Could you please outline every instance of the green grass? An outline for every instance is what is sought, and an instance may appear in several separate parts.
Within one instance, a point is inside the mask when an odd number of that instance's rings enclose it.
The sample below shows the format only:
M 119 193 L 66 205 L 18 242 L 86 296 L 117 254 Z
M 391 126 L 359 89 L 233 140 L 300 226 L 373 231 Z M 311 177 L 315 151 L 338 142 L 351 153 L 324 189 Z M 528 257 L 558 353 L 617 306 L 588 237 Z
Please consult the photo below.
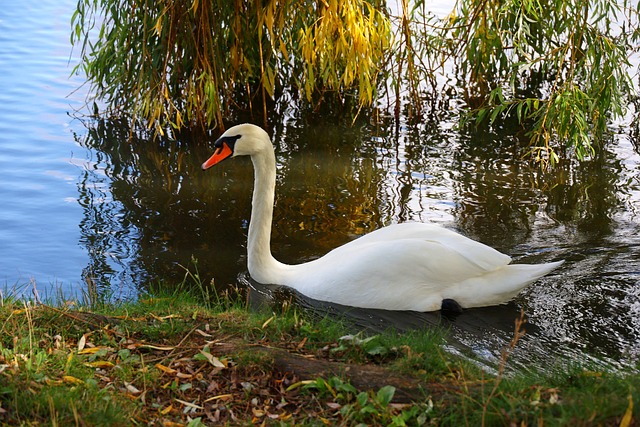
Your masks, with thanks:
M 0 425 L 35 426 L 219 425 L 223 424 L 310 425 L 611 425 L 627 427 L 638 423 L 640 376 L 637 371 L 624 373 L 596 371 L 583 366 L 506 375 L 503 367 L 510 362 L 506 351 L 497 377 L 443 350 L 447 332 L 433 329 L 402 334 L 392 331 L 370 336 L 332 318 L 314 319 L 289 306 L 277 311 L 251 312 L 245 308 L 240 297 L 222 296 L 203 303 L 204 293 L 179 287 L 171 294 L 155 291 L 130 302 L 112 304 L 94 298 L 91 306 L 85 303 L 36 304 L 4 296 L 0 305 Z M 390 376 L 411 375 L 415 381 L 444 390 L 440 395 L 421 394 L 412 404 L 394 403 L 397 390 L 387 385 L 365 390 L 353 387 L 347 377 L 305 378 L 275 369 L 273 347 L 315 360 L 384 367 Z M 517 334 L 511 345 L 517 346 Z

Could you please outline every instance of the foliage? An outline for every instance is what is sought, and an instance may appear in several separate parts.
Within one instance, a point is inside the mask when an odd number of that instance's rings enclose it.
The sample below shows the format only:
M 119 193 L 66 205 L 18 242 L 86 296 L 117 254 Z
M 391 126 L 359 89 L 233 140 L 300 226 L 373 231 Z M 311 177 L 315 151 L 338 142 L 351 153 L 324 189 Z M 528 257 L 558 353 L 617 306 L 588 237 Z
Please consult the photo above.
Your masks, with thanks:
M 593 157 L 610 121 L 625 114 L 632 88 L 630 55 L 636 52 L 640 36 L 638 8 L 629 1 L 497 0 L 458 1 L 449 15 L 439 18 L 428 10 L 427 2 L 402 0 L 395 11 L 383 0 L 252 1 L 232 0 L 80 0 L 72 20 L 72 43 L 80 47 L 81 67 L 98 97 L 112 114 L 125 115 L 159 133 L 171 128 L 221 126 L 234 109 L 252 109 L 259 104 L 266 123 L 268 101 L 316 105 L 331 100 L 347 101 L 355 95 L 359 108 L 388 103 L 398 121 L 402 111 L 414 118 L 446 112 L 451 102 L 463 110 L 464 123 L 500 125 L 503 120 L 514 120 L 527 130 L 535 160 L 551 164 L 574 153 L 579 158 Z
M 458 2 L 456 8 L 443 20 L 436 20 L 423 9 L 414 9 L 413 13 L 432 25 L 419 30 L 415 37 L 450 59 L 468 109 L 468 117 L 478 124 L 497 123 L 502 119 L 514 118 L 528 130 L 536 160 L 554 163 L 566 154 L 562 148 L 570 148 L 581 160 L 595 155 L 595 144 L 601 141 L 611 118 L 623 116 L 633 89 L 630 74 L 632 67 L 628 57 L 637 50 L 639 31 L 638 8 L 625 1 L 598 0 L 593 2 L 548 0 L 474 0 Z

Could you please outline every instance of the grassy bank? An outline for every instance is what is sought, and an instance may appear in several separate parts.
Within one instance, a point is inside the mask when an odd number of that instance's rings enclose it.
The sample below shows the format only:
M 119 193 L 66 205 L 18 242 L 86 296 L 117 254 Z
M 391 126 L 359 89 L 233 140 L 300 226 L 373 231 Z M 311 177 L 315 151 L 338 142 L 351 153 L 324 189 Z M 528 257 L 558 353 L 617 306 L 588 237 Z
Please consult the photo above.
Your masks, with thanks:
M 640 375 L 597 372 L 577 366 L 569 371 L 494 377 L 442 350 L 444 331 L 424 331 L 400 336 L 392 332 L 367 338 L 332 319 L 311 320 L 293 308 L 256 314 L 245 309 L 242 303 L 224 297 L 215 304 L 203 304 L 183 292 L 172 295 L 148 295 L 131 304 L 37 304 L 3 296 L 0 309 L 0 425 L 105 426 L 154 425 L 160 426 L 197 425 L 427 425 L 638 425 L 640 402 Z

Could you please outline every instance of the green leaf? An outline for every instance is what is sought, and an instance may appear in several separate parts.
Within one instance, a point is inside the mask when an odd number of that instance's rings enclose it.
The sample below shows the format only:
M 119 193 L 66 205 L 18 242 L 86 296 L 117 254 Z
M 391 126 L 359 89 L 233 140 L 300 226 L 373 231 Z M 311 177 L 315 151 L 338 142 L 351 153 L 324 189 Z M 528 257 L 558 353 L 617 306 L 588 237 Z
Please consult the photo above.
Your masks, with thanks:
M 392 400 L 396 390 L 394 386 L 387 385 L 378 390 L 377 395 L 377 401 L 383 406 L 387 407 Z

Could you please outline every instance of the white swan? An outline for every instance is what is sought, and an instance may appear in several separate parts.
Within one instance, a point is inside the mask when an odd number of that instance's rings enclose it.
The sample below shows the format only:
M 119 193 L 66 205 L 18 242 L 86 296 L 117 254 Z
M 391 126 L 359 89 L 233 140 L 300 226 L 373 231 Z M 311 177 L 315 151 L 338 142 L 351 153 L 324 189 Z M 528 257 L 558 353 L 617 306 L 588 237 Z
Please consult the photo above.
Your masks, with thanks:
M 361 237 L 331 251 L 321 258 L 303 264 L 289 265 L 277 261 L 271 254 L 270 243 L 276 174 L 275 156 L 272 143 L 267 133 L 256 125 L 242 124 L 228 129 L 215 143 L 215 152 L 201 167 L 207 169 L 227 158 L 245 155 L 250 156 L 256 171 L 248 236 L 248 269 L 252 278 L 261 283 L 288 286 L 311 298 L 350 306 L 396 310 L 435 311 L 452 300 L 464 308 L 494 305 L 508 302 L 524 287 L 559 266 L 564 261 L 532 265 L 510 264 L 511 258 L 485 245 L 438 226 L 422 223 L 405 223 L 388 226 Z

